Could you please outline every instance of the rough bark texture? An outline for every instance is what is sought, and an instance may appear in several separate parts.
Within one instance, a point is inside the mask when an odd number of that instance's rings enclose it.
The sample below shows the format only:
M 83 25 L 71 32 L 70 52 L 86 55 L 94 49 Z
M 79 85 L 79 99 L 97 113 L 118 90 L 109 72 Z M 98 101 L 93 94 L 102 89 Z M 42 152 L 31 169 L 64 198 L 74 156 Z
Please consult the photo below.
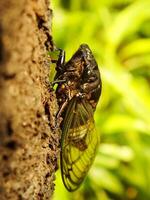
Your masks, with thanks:
M 48 84 L 49 74 L 49 59 L 47 55 L 47 51 L 53 48 L 51 40 L 50 30 L 51 22 L 51 13 L 48 0 L 1 0 L 0 3 L 0 200 L 6 200 L 10 199 L 14 200 L 19 199 L 35 200 L 38 199 L 51 199 L 52 193 L 54 189 L 54 174 L 57 168 L 57 159 L 59 151 L 59 135 L 58 130 L 53 130 L 55 115 L 57 111 L 57 106 L 55 94 Z

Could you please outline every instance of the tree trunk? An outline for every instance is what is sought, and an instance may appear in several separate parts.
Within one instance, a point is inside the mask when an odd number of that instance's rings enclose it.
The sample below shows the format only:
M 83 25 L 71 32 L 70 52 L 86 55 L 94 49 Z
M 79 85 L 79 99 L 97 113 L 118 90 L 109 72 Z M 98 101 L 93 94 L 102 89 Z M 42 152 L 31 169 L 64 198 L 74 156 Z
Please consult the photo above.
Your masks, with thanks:
M 54 189 L 54 174 L 57 168 L 57 159 L 59 152 L 59 134 L 58 130 L 53 129 L 55 122 L 55 116 L 58 108 L 54 91 L 50 87 L 48 83 L 49 79 L 50 58 L 48 58 L 47 52 L 53 49 L 53 45 L 50 31 L 52 18 L 48 0 L 1 0 L 0 3 L 0 200 L 4 200 L 13 199 L 11 200 L 22 199 L 32 200 L 41 199 L 51 199 L 52 193 Z

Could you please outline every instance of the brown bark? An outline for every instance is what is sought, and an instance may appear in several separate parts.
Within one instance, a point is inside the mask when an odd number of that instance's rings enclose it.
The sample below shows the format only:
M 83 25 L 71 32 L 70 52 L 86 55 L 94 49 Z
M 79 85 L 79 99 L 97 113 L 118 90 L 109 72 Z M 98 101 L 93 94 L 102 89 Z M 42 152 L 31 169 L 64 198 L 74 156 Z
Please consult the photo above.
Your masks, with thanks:
M 51 129 L 54 125 L 54 118 L 57 111 L 57 106 L 55 94 L 48 84 L 49 76 L 49 59 L 47 55 L 47 51 L 53 48 L 50 29 L 51 23 L 51 13 L 48 0 L 1 0 L 0 3 L 0 199 L 4 200 L 26 199 L 30 200 L 41 199 L 50 199 L 54 188 L 53 180 L 57 165 L 57 159 L 59 151 L 59 135 L 58 131 Z

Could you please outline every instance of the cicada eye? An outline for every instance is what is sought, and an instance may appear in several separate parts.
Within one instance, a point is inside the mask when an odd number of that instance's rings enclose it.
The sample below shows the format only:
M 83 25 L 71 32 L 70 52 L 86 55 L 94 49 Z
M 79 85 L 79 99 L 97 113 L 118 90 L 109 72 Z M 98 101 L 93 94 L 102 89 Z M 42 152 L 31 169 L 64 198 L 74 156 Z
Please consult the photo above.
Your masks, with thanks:
M 83 73 L 83 78 L 84 80 L 88 80 L 88 78 L 92 75 L 92 71 L 91 71 L 90 67 L 86 66 Z
M 93 70 L 86 68 L 88 69 L 85 69 L 83 76 L 84 81 L 88 83 L 94 82 L 97 78 L 97 77 Z
M 92 74 L 92 73 L 91 69 L 88 69 L 87 74 L 89 76 L 93 75 Z

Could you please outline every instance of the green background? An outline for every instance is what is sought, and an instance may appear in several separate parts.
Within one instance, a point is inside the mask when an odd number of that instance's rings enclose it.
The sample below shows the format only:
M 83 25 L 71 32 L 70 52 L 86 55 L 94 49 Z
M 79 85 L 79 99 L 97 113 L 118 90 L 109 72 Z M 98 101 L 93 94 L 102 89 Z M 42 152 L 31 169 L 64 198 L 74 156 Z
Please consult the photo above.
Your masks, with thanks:
M 68 193 L 64 187 L 58 171 L 56 182 L 56 189 L 53 200 L 111 200 L 109 199 L 118 200 L 149 200 L 150 198 L 150 1 L 148 0 L 68 0 L 53 0 L 52 4 L 53 12 L 53 35 L 56 46 L 65 50 L 68 60 L 77 49 L 81 43 L 87 43 L 92 50 L 98 63 L 100 68 L 103 86 L 102 95 L 95 114 L 96 127 L 98 132 L 101 136 L 101 143 L 94 163 L 84 183 L 80 189 L 73 193 Z

